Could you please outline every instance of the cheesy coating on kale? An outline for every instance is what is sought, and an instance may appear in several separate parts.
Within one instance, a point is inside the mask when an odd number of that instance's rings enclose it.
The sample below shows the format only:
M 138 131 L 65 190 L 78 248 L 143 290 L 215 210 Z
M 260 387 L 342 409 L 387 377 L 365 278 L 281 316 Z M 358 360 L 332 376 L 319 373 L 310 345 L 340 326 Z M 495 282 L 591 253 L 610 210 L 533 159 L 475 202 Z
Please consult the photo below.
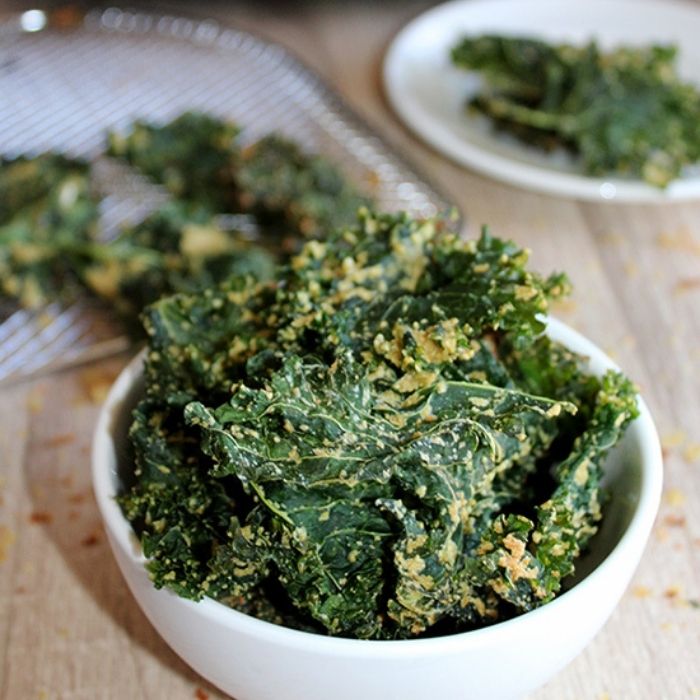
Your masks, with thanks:
M 564 148 L 576 155 L 584 172 L 596 177 L 614 175 L 643 181 L 663 189 L 700 161 L 700 92 L 696 86 L 683 80 L 677 66 L 677 47 L 673 45 L 623 46 L 604 51 L 594 40 L 584 45 L 565 44 L 553 45 L 532 37 L 486 35 L 464 37 L 452 48 L 451 57 L 454 66 L 479 73 L 481 87 L 468 103 L 470 111 L 488 118 L 495 128 L 545 152 Z
M 269 283 L 238 276 L 217 289 L 162 299 L 147 310 L 144 321 L 149 335 L 145 396 L 135 411 L 131 434 L 136 466 L 132 484 L 119 501 L 139 534 L 154 583 L 196 600 L 206 595 L 268 620 L 308 630 L 359 638 L 386 639 L 455 632 L 499 621 L 547 603 L 559 590 L 601 520 L 599 485 L 603 459 L 637 411 L 634 387 L 613 371 L 598 379 L 583 372 L 583 360 L 542 334 L 548 302 L 568 289 L 562 275 L 544 278 L 526 269 L 527 252 L 484 231 L 479 240 L 463 241 L 434 221 L 414 221 L 406 215 L 377 215 L 363 211 L 356 226 L 338 230 L 323 242 L 311 241 Z

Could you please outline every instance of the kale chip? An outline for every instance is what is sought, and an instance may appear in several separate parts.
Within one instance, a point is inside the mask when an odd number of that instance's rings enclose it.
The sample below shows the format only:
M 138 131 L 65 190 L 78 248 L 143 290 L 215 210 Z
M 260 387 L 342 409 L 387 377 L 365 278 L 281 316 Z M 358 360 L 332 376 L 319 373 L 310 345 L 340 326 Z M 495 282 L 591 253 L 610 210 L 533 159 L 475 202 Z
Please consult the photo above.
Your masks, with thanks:
M 236 229 L 224 229 L 207 210 L 195 205 L 179 202 L 171 202 L 157 210 L 139 224 L 124 229 L 116 239 L 105 244 L 92 247 L 89 252 L 89 263 L 83 270 L 84 282 L 93 293 L 109 302 L 124 319 L 135 325 L 142 310 L 149 304 L 159 298 L 177 292 L 190 292 L 216 285 L 234 275 L 250 274 L 260 279 L 268 278 L 273 274 L 274 260 L 272 254 L 248 241 Z
M 114 240 L 104 241 L 97 236 L 100 202 L 91 185 L 92 165 L 54 153 L 0 161 L 0 295 L 12 298 L 26 308 L 36 309 L 55 301 L 67 302 L 91 295 L 110 303 L 135 336 L 140 335 L 139 315 L 147 304 L 175 292 L 190 292 L 213 287 L 233 276 L 248 275 L 260 280 L 270 278 L 276 261 L 287 259 L 303 240 L 334 226 L 353 222 L 358 208 L 369 201 L 354 189 L 335 166 L 323 157 L 305 153 L 294 142 L 272 134 L 242 151 L 238 142 L 239 128 L 234 124 L 200 112 L 186 112 L 165 125 L 136 120 L 127 133 L 110 132 L 107 136 L 107 154 L 122 159 L 166 188 L 174 198 L 138 223 L 124 228 Z
M 307 154 L 295 143 L 275 133 L 260 140 L 243 151 L 240 168 L 237 174 L 241 205 L 244 210 L 254 212 L 262 222 L 291 232 L 294 238 L 318 237 L 339 226 L 352 224 L 359 208 L 370 203 L 369 198 L 361 195 L 346 179 L 331 162 L 322 156 Z
M 110 132 L 107 137 L 107 154 L 121 158 L 164 186 L 177 199 L 196 202 L 215 212 L 234 212 L 237 195 L 235 179 L 239 150 L 236 139 L 240 131 L 236 125 L 201 112 L 186 112 L 163 126 L 137 119 L 131 126 L 129 133 Z
M 454 65 L 479 73 L 483 79 L 483 89 L 468 103 L 471 109 L 491 119 L 496 127 L 544 150 L 563 146 L 578 155 L 586 174 L 601 176 L 612 173 L 642 180 L 662 188 L 681 175 L 684 168 L 700 161 L 700 91 L 694 86 L 683 82 L 677 74 L 675 63 L 677 50 L 674 46 L 622 47 L 604 53 L 595 42 L 580 46 L 548 44 L 542 41 L 525 38 L 485 35 L 464 38 L 451 51 Z
M 359 207 L 370 203 L 369 198 L 360 194 L 328 158 L 306 152 L 294 141 L 273 133 L 242 149 L 238 140 L 239 128 L 231 123 L 200 112 L 186 112 L 165 125 L 136 120 L 128 133 L 109 132 L 107 154 L 123 159 L 164 187 L 177 199 L 191 202 L 216 213 L 247 213 L 255 216 L 259 227 L 287 250 L 295 249 L 300 238 L 317 236 L 335 227 L 353 223 Z
M 542 334 L 548 302 L 569 289 L 562 274 L 544 278 L 526 269 L 527 252 L 486 232 L 477 240 L 462 241 L 437 221 L 416 221 L 407 216 L 363 212 L 355 226 L 339 229 L 323 241 L 311 241 L 269 282 L 238 276 L 216 289 L 164 298 L 149 307 L 144 318 L 149 337 L 145 397 L 137 408 L 131 434 L 136 466 L 133 483 L 118 499 L 141 538 L 153 582 L 196 600 L 207 595 L 240 609 L 286 625 L 355 638 L 392 639 L 465 630 L 503 620 L 546 603 L 556 595 L 601 520 L 600 484 L 603 459 L 637 413 L 634 385 L 615 371 L 598 378 L 586 374 L 583 360 Z
M 94 241 L 98 218 L 98 204 L 91 191 L 88 164 L 82 161 L 67 158 L 56 154 L 44 154 L 34 159 L 23 158 L 0 162 L 0 294 L 16 299 L 24 308 L 37 309 L 59 299 L 65 302 L 74 301 L 83 289 L 80 276 L 86 262 L 86 253 Z

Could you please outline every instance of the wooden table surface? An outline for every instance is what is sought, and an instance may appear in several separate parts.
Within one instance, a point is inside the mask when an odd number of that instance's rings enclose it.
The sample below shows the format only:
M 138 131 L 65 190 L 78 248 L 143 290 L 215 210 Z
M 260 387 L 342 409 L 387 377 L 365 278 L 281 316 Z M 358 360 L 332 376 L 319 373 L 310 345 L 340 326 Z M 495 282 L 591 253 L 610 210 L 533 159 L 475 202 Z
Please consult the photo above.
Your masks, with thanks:
M 609 623 L 583 654 L 531 699 L 537 700 L 656 700 L 700 697 L 700 312 L 700 203 L 653 206 L 586 203 L 534 194 L 501 184 L 455 166 L 411 136 L 387 107 L 379 81 L 382 55 L 394 33 L 428 3 L 394 2 L 329 2 L 302 5 L 251 3 L 234 7 L 205 1 L 189 9 L 256 31 L 287 46 L 328 80 L 387 142 L 406 155 L 456 202 L 468 218 L 468 233 L 474 234 L 482 223 L 532 249 L 534 266 L 543 271 L 567 270 L 576 288 L 572 299 L 558 306 L 555 313 L 609 352 L 640 385 L 656 419 L 665 449 L 665 486 L 662 506 L 645 555 L 631 586 Z M 119 357 L 0 390 L 0 697 L 10 700 L 51 700 L 220 698 L 225 697 L 180 661 L 157 635 L 131 597 L 108 548 L 90 488 L 89 449 L 92 429 L 105 390 L 128 358 Z M 0 11 L 28 6 L 4 3 Z M 187 4 L 165 7 L 188 10 Z

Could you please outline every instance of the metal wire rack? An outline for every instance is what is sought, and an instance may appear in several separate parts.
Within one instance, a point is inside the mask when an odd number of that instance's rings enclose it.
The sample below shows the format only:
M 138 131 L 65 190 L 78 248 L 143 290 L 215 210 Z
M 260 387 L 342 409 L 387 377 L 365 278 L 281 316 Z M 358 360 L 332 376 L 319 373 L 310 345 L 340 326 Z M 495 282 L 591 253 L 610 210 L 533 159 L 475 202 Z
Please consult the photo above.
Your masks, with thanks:
M 106 129 L 124 130 L 136 118 L 166 122 L 185 110 L 198 109 L 243 125 L 243 139 L 251 142 L 272 131 L 281 132 L 306 148 L 330 157 L 358 186 L 370 189 L 382 210 L 404 210 L 427 217 L 452 206 L 393 152 L 314 74 L 281 47 L 210 20 L 197 20 L 110 8 L 92 11 L 69 22 L 53 22 L 51 16 L 34 10 L 0 24 L 0 153 L 8 157 L 54 150 L 97 161 L 98 186 L 105 196 L 101 206 L 101 235 L 111 237 L 124 222 L 138 220 L 159 204 L 165 194 L 160 189 L 101 157 Z M 56 303 L 36 313 L 6 305 L 0 306 L 0 384 L 122 350 L 130 344 L 106 308 L 85 300 L 64 308 Z

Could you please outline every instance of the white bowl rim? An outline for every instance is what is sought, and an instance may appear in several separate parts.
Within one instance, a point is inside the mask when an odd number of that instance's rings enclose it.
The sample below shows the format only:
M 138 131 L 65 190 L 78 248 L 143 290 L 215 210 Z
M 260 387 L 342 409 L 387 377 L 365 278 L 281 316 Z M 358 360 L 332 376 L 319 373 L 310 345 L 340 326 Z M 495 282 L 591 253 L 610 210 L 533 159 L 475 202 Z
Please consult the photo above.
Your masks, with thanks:
M 642 465 L 639 500 L 628 527 L 610 553 L 580 582 L 543 606 L 505 621 L 482 628 L 448 635 L 415 639 L 389 640 L 359 640 L 303 631 L 264 621 L 236 610 L 208 597 L 196 602 L 182 597 L 167 589 L 158 590 L 159 594 L 173 596 L 184 606 L 193 607 L 200 616 L 272 643 L 319 653 L 364 657 L 368 653 L 377 658 L 413 657 L 419 650 L 421 654 L 436 655 L 478 647 L 495 635 L 522 631 L 545 615 L 556 615 L 559 608 L 567 604 L 580 588 L 594 583 L 619 561 L 645 545 L 657 512 L 662 490 L 662 456 L 659 438 L 650 412 L 643 399 L 638 397 L 639 415 L 630 428 L 634 426 L 639 441 Z M 142 373 L 144 350 L 126 366 L 113 385 L 99 414 L 92 445 L 92 472 L 95 497 L 111 541 L 134 565 L 143 566 L 146 560 L 137 549 L 132 528 L 115 499 L 110 461 L 113 454 L 110 426 L 114 409 L 123 401 L 135 381 Z M 547 334 L 589 358 L 593 373 L 619 368 L 602 350 L 582 335 L 557 319 L 547 316 Z

